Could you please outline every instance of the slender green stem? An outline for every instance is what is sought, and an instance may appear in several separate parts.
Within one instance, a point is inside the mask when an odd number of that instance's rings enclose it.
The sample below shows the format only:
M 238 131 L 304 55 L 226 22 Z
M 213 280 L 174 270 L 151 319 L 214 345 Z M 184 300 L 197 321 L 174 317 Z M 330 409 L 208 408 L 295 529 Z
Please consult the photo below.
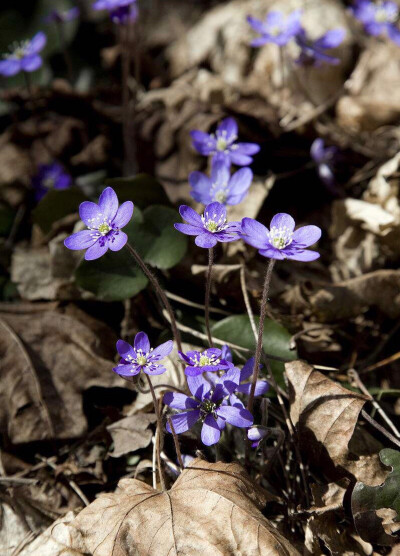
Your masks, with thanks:
M 260 313 L 260 319 L 258 331 L 258 337 L 255 355 L 252 383 L 247 407 L 248 411 L 252 411 L 256 384 L 259 374 L 259 369 L 263 347 L 263 343 L 264 321 L 265 321 L 269 291 L 272 273 L 275 261 L 274 259 L 270 259 L 268 264 L 264 282 L 263 292 Z
M 178 437 L 175 431 L 172 419 L 168 417 L 168 422 L 172 433 L 177 457 L 181 471 L 181 473 L 184 469 L 184 466 L 180 448 L 179 441 Z
M 212 337 L 210 327 L 209 317 L 210 307 L 210 295 L 212 275 L 212 270 L 214 255 L 213 248 L 210 248 L 208 252 L 209 252 L 208 268 L 206 280 L 205 301 L 205 323 L 208 340 L 210 347 L 214 346 L 213 345 Z
M 179 330 L 178 329 L 174 313 L 166 295 L 155 276 L 148 267 L 134 247 L 127 242 L 126 246 L 128 250 L 138 265 L 147 277 L 151 283 L 156 292 L 165 308 L 169 316 L 172 332 L 179 351 L 182 351 L 181 339 Z
M 156 396 L 150 377 L 145 373 L 144 373 L 148 382 L 149 387 L 152 397 L 155 411 L 157 419 L 157 439 L 156 448 L 157 466 L 158 466 L 161 488 L 164 492 L 165 488 L 165 482 L 164 471 L 162 466 L 161 457 L 161 449 L 163 442 L 163 428 L 162 421 Z

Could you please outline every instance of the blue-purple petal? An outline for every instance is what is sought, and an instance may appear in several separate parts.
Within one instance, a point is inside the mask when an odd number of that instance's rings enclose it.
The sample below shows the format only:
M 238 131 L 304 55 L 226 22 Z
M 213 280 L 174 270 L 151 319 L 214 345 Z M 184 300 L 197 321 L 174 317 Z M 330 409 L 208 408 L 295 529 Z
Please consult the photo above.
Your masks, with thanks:
M 134 347 L 135 351 L 141 350 L 144 353 L 148 353 L 150 350 L 150 344 L 148 336 L 146 333 L 141 331 L 142 332 L 137 333 L 134 340 Z
M 191 411 L 185 412 L 173 415 L 170 418 L 172 421 L 174 429 L 177 434 L 183 433 L 193 427 L 200 418 L 200 410 L 193 410 Z M 171 432 L 171 430 L 168 421 L 166 426 L 167 432 Z
M 221 433 L 220 429 L 216 421 L 212 415 L 207 415 L 202 427 L 201 434 L 201 439 L 204 445 L 209 446 L 216 444 L 219 441 Z
M 163 397 L 163 402 L 170 407 L 176 409 L 184 410 L 191 409 L 198 409 L 199 402 L 195 400 L 184 394 L 179 393 L 175 392 L 166 392 Z
M 134 204 L 130 201 L 126 201 L 119 207 L 115 216 L 113 222 L 114 227 L 120 228 L 120 229 L 127 225 L 131 220 L 134 208 Z
M 246 409 L 235 406 L 224 405 L 217 409 L 217 414 L 224 419 L 229 423 L 237 427 L 250 427 L 253 423 L 254 420 L 252 414 Z

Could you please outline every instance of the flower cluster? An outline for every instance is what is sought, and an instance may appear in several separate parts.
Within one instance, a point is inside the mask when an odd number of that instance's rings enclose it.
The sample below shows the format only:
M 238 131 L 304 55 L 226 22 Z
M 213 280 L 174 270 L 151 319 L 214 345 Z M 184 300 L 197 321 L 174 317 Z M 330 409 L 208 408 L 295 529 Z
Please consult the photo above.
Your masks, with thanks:
M 241 370 L 233 365 L 230 350 L 225 345 L 222 350 L 214 350 L 211 356 L 217 358 L 213 363 L 205 364 L 198 373 L 199 367 L 194 367 L 197 373 L 186 377 L 191 396 L 180 393 L 168 392 L 164 395 L 164 403 L 173 409 L 182 410 L 178 414 L 173 414 L 171 418 L 175 432 L 179 434 L 185 432 L 194 426 L 197 422 L 201 422 L 201 439 L 204 445 L 210 446 L 217 443 L 227 423 L 240 428 L 249 428 L 253 423 L 253 416 L 245 407 L 239 396 L 250 392 L 251 383 L 246 381 L 251 377 L 253 371 L 254 359 L 249 360 Z M 183 356 L 185 360 L 198 361 L 202 357 L 209 358 L 211 349 L 203 354 L 196 352 L 189 352 Z M 256 397 L 265 394 L 268 389 L 268 382 L 259 380 L 256 386 Z M 220 377 L 215 371 L 222 371 Z M 171 432 L 169 424 L 166 429 Z M 224 356 L 224 359 L 217 359 Z
M 214 201 L 227 205 L 235 205 L 240 203 L 246 196 L 253 178 L 253 174 L 249 168 L 243 168 L 231 176 L 230 171 L 231 165 L 246 167 L 253 162 L 252 155 L 258 154 L 260 147 L 256 143 L 238 142 L 238 127 L 236 121 L 232 118 L 227 118 L 219 123 L 215 132 L 210 134 L 199 130 L 191 130 L 192 145 L 198 153 L 211 158 L 211 173 L 210 177 L 200 172 L 194 172 L 189 175 L 189 182 L 192 188 L 191 195 L 195 200 L 204 204 L 208 204 Z
M 324 63 L 329 64 L 338 64 L 340 60 L 326 52 L 337 47 L 343 42 L 345 35 L 345 31 L 340 28 L 331 30 L 316 40 L 312 40 L 308 35 L 301 23 L 301 10 L 296 10 L 285 16 L 282 12 L 274 10 L 268 13 L 264 21 L 259 20 L 252 16 L 248 16 L 247 20 L 253 29 L 261 35 L 252 41 L 251 45 L 257 47 L 261 46 L 267 43 L 272 43 L 277 44 L 280 48 L 285 46 L 293 39 L 301 51 L 296 63 L 303 65 L 313 65 L 318 66 Z
M 356 0 L 351 9 L 352 14 L 362 23 L 366 32 L 373 36 L 386 36 L 398 45 L 400 45 L 400 31 L 397 25 L 399 18 L 399 7 L 395 2 L 383 0 L 376 3 L 369 0 Z
M 38 32 L 32 39 L 17 43 L 13 43 L 10 47 L 10 52 L 3 55 L 3 59 L 0 62 L 0 74 L 7 77 L 15 75 L 21 72 L 21 71 L 29 73 L 35 71 L 41 67 L 43 62 L 40 53 L 43 49 L 46 43 L 46 35 L 42 32 Z

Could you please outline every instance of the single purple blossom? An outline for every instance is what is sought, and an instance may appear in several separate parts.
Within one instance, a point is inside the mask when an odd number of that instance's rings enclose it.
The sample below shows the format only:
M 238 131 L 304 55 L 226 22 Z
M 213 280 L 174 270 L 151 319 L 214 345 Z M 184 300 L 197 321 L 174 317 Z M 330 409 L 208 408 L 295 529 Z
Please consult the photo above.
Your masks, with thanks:
M 136 0 L 97 0 L 93 5 L 93 9 L 97 11 L 105 10 L 109 11 L 111 20 L 117 24 L 123 24 L 129 21 L 134 22 L 137 18 L 138 12 L 136 2 Z
M 250 427 L 253 423 L 253 418 L 250 412 L 242 407 L 236 407 L 228 405 L 227 397 L 239 380 L 238 369 L 231 368 L 227 374 L 217 380 L 213 386 L 201 375 L 187 382 L 193 397 L 173 392 L 166 392 L 163 399 L 165 404 L 174 409 L 183 410 L 182 412 L 171 416 L 174 429 L 177 434 L 185 432 L 194 426 L 199 420 L 202 424 L 201 439 L 204 445 L 210 446 L 215 444 L 219 441 L 221 432 L 225 427 L 227 422 L 234 426 L 244 428 Z M 172 431 L 167 423 L 167 431 Z
M 242 403 L 236 395 L 237 393 L 241 393 L 246 395 L 250 394 L 252 383 L 249 379 L 250 379 L 253 373 L 254 369 L 254 357 L 251 357 L 245 364 L 240 372 L 239 383 L 230 397 L 230 401 L 231 405 L 236 405 L 238 404 L 243 405 Z M 266 393 L 269 389 L 269 385 L 267 381 L 263 380 L 257 380 L 254 395 L 257 397 L 262 395 Z
M 275 10 L 268 13 L 264 21 L 262 21 L 252 16 L 248 16 L 247 20 L 253 29 L 261 35 L 261 36 L 251 41 L 251 45 L 255 47 L 261 46 L 267 43 L 274 43 L 281 47 L 285 45 L 301 30 L 301 10 L 295 10 L 286 16 L 280 11 L 275 11 Z
M 318 39 L 314 41 L 309 38 L 305 30 L 303 28 L 296 36 L 296 42 L 301 50 L 299 57 L 295 62 L 301 65 L 316 66 L 316 67 L 320 66 L 324 63 L 332 65 L 336 65 L 340 63 L 340 59 L 329 54 L 325 51 L 338 47 L 343 41 L 346 35 L 345 30 L 341 28 L 337 28 L 328 31 Z
M 363 25 L 366 32 L 373 36 L 387 36 L 396 44 L 400 45 L 400 31 L 396 24 L 399 18 L 399 7 L 395 2 L 389 1 L 380 1 L 376 3 L 369 0 L 356 0 L 351 9 L 353 14 Z
M 237 143 L 238 135 L 238 127 L 236 121 L 232 118 L 226 118 L 220 122 L 214 135 L 197 130 L 191 131 L 193 146 L 202 156 L 212 156 L 212 163 L 219 161 L 223 162 L 228 166 L 232 164 L 239 166 L 247 166 L 253 162 L 251 155 L 258 153 L 260 149 L 259 145 L 252 143 Z
M 44 21 L 47 23 L 52 23 L 63 24 L 74 20 L 79 17 L 80 11 L 78 7 L 73 7 L 68 10 L 59 10 L 55 9 L 51 11 Z
M 256 425 L 248 429 L 247 434 L 249 440 L 252 441 L 252 448 L 256 448 L 260 445 L 261 441 L 269 435 L 269 431 L 268 428 L 260 425 Z
M 46 35 L 42 32 L 38 32 L 31 40 L 27 40 L 19 43 L 13 43 L 10 47 L 10 53 L 3 55 L 3 59 L 0 62 L 0 75 L 6 76 L 6 77 L 15 75 L 21 71 L 28 72 L 34 72 L 42 66 L 43 60 L 39 54 L 45 46 L 47 40 Z
M 253 178 L 253 172 L 248 168 L 241 168 L 231 176 L 229 168 L 224 162 L 217 162 L 212 166 L 210 179 L 206 174 L 197 171 L 193 172 L 189 175 L 189 182 L 192 188 L 191 195 L 196 201 L 207 205 L 212 202 L 218 202 L 227 205 L 236 205 L 243 201 L 247 194 Z
M 227 223 L 226 220 L 227 215 L 225 206 L 218 202 L 214 202 L 206 206 L 202 217 L 190 207 L 185 205 L 180 206 L 179 211 L 181 216 L 188 223 L 178 223 L 174 224 L 175 229 L 187 235 L 196 236 L 195 241 L 196 245 L 203 248 L 212 248 L 219 242 L 231 242 L 239 239 L 238 232 L 240 229 L 240 222 L 234 222 Z
M 123 248 L 127 241 L 128 237 L 121 229 L 128 224 L 131 219 L 134 206 L 131 201 L 126 201 L 119 207 L 117 195 L 111 187 L 107 187 L 100 196 L 98 205 L 95 203 L 86 201 L 82 203 L 79 208 L 79 213 L 82 220 L 89 229 L 80 231 L 68 237 L 64 242 L 66 247 L 73 250 L 80 250 L 87 249 L 85 256 L 85 260 L 92 260 L 97 259 L 106 253 L 109 248 L 113 251 L 118 251 Z
M 312 144 L 310 152 L 312 158 L 316 164 L 319 176 L 322 182 L 331 188 L 335 185 L 335 179 L 333 170 L 334 160 L 337 153 L 337 148 L 334 146 L 325 147 L 324 139 L 316 138 Z
M 117 350 L 121 358 L 119 364 L 112 370 L 124 378 L 129 378 L 138 374 L 142 371 L 148 375 L 159 375 L 164 373 L 167 369 L 163 366 L 157 363 L 170 354 L 173 348 L 173 343 L 171 340 L 164 343 L 155 348 L 151 348 L 148 336 L 144 332 L 140 332 L 135 336 L 134 343 L 134 347 L 122 340 L 117 340 Z
M 206 372 L 213 372 L 223 370 L 227 370 L 233 367 L 233 364 L 229 361 L 222 358 L 222 351 L 217 348 L 210 348 L 202 352 L 194 350 L 189 351 L 185 354 L 181 352 L 178 352 L 180 357 L 187 365 L 185 369 L 185 374 L 192 377 L 197 376 Z
M 55 162 L 48 165 L 40 165 L 37 175 L 32 180 L 32 184 L 35 190 L 35 199 L 38 201 L 44 197 L 50 189 L 63 190 L 68 188 L 71 186 L 72 180 L 71 176 L 67 174 L 61 165 Z
M 315 251 L 309 251 L 305 249 L 316 243 L 321 238 L 321 230 L 316 226 L 304 226 L 294 231 L 295 225 L 295 221 L 290 215 L 283 213 L 279 213 L 272 218 L 269 230 L 257 221 L 250 218 L 244 218 L 242 221 L 242 229 L 241 238 L 250 245 L 258 249 L 260 254 L 265 257 L 278 260 L 289 259 L 300 261 L 312 261 L 319 258 L 320 254 Z

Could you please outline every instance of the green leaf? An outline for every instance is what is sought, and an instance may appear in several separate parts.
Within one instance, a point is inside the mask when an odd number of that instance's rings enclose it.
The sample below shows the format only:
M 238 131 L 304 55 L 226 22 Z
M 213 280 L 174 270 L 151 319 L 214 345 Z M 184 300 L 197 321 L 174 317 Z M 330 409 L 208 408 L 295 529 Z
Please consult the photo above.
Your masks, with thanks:
M 384 465 L 392 468 L 384 483 L 379 486 L 370 486 L 360 482 L 356 483 L 352 495 L 352 501 L 351 505 L 355 524 L 358 532 L 365 541 L 382 545 L 392 545 L 396 543 L 396 537 L 387 534 L 382 525 L 382 516 L 377 515 L 377 510 L 389 509 L 394 511 L 397 515 L 387 516 L 397 522 L 400 518 L 400 452 L 393 449 L 382 449 L 379 454 L 381 460 Z
M 154 204 L 166 205 L 170 205 L 169 200 L 163 188 L 155 178 L 146 174 L 139 174 L 134 177 L 126 178 L 113 178 L 105 180 L 105 184 L 112 187 L 116 192 L 121 203 L 128 200 L 133 201 L 135 205 L 144 208 Z
M 173 209 L 159 205 L 155 205 L 147 208 L 139 218 L 136 215 L 124 230 L 128 235 L 130 243 L 135 247 L 147 263 L 154 267 L 161 269 L 169 269 L 179 263 L 186 253 L 187 245 L 187 237 L 177 232 L 173 226 L 179 219 L 179 214 Z M 139 212 L 135 207 L 134 214 Z
M 45 234 L 51 230 L 53 224 L 62 218 L 77 211 L 80 203 L 87 200 L 84 194 L 75 186 L 65 190 L 50 190 L 38 204 L 32 213 L 33 221 L 38 224 Z
M 75 273 L 76 282 L 83 289 L 92 292 L 99 299 L 106 301 L 121 301 L 135 296 L 147 286 L 148 280 L 142 272 L 137 266 L 126 249 L 122 249 L 121 251 L 115 252 L 108 251 L 103 257 L 93 261 L 87 261 L 83 260 L 78 267 Z
M 213 326 L 211 331 L 213 336 L 220 339 L 254 351 L 255 349 L 255 340 L 248 315 L 244 314 L 242 315 L 236 315 L 225 318 Z M 288 360 L 293 360 L 297 358 L 297 354 L 296 350 L 290 350 L 289 344 L 291 336 L 288 330 L 279 324 L 267 318 L 264 325 L 263 344 L 264 349 L 268 354 Z M 284 370 L 284 363 L 277 361 L 270 360 L 271 368 L 278 385 L 283 386 L 284 384 L 283 374 Z M 257 328 L 259 323 L 259 318 L 255 316 L 255 321 Z

